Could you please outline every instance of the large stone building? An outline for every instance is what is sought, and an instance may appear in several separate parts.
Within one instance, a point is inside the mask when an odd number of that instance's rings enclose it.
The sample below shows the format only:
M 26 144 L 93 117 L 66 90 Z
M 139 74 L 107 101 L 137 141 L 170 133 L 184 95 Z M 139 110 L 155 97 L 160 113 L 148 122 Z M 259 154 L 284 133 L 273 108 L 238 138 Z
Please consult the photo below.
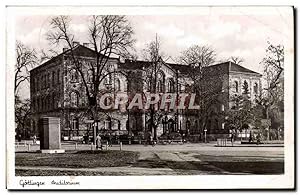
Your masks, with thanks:
M 87 113 L 88 107 L 88 102 L 85 93 L 84 86 L 79 75 L 73 65 L 70 56 L 70 50 L 64 50 L 62 53 L 30 71 L 30 96 L 32 104 L 32 127 L 34 132 L 38 133 L 38 118 L 45 116 L 52 116 L 61 118 L 61 128 L 62 136 L 81 136 L 91 131 L 92 126 L 90 117 Z M 230 96 L 237 94 L 243 93 L 243 85 L 248 85 L 249 91 L 252 101 L 259 92 L 261 87 L 260 74 L 230 62 L 226 62 L 205 68 L 205 83 L 213 83 L 205 86 L 219 90 L 218 97 L 219 101 L 213 105 L 213 109 L 220 113 L 224 113 L 231 108 Z M 145 70 L 151 66 L 151 63 L 143 61 L 133 61 L 127 60 L 123 61 L 118 58 L 109 58 L 107 65 L 107 71 L 112 70 L 115 72 L 101 82 L 99 89 L 113 94 L 120 93 L 130 94 L 135 93 L 147 93 L 151 87 L 144 78 L 146 79 Z M 118 109 L 107 110 L 95 125 L 101 132 L 110 131 L 114 134 L 126 134 L 131 133 L 136 136 L 144 134 L 149 131 L 149 116 L 146 110 L 134 110 L 123 112 Z M 189 68 L 183 65 L 160 62 L 160 69 L 158 75 L 156 89 L 156 93 L 172 93 L 191 92 L 193 81 L 189 76 Z M 198 119 L 199 114 L 193 110 L 169 110 L 164 112 L 157 125 L 157 136 L 172 132 L 183 132 L 200 137 L 201 132 L 200 123 Z M 208 133 L 213 134 L 227 133 L 224 123 L 225 116 L 219 114 L 212 117 L 211 115 L 206 126 Z M 82 45 L 77 45 L 73 51 L 75 55 L 79 57 L 83 65 L 91 63 L 95 60 L 95 52 L 89 48 Z M 88 69 L 84 70 L 86 81 L 91 84 L 90 74 Z M 119 72 L 131 73 L 132 77 L 125 76 Z

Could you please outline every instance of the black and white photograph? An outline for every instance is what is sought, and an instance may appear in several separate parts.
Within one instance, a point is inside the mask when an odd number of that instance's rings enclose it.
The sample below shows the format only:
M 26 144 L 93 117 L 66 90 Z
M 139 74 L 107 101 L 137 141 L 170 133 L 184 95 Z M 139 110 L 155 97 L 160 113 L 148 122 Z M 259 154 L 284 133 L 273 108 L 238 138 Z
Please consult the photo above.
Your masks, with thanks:
M 294 44 L 294 8 L 290 6 L 276 6 L 176 7 L 70 7 L 21 7 L 7 6 L 7 72 L 6 76 L 7 122 L 7 188 L 16 189 L 227 189 L 294 189 Z

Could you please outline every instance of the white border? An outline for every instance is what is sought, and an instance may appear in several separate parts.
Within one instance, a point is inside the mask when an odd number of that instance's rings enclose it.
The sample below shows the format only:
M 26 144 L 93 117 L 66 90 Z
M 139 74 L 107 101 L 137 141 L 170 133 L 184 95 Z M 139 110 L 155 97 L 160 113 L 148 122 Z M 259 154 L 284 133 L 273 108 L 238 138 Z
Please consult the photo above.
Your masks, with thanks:
M 61 179 L 76 181 L 80 181 L 81 186 L 58 186 L 48 185 L 33 189 L 129 189 L 223 189 L 249 189 L 253 188 L 260 189 L 264 189 L 273 188 L 271 189 L 292 188 L 294 185 L 294 87 L 294 36 L 293 29 L 290 29 L 290 39 L 285 43 L 285 104 L 285 175 L 257 175 L 243 176 L 239 175 L 235 176 L 231 175 L 227 176 L 223 175 L 177 176 L 115 176 L 79 177 L 59 177 Z M 11 7 L 7 8 L 6 31 L 7 50 L 6 83 L 7 112 L 6 116 L 7 122 L 7 187 L 10 189 L 24 189 L 19 184 L 20 179 L 44 181 L 50 184 L 53 179 L 59 178 L 57 177 L 14 177 L 14 118 L 13 83 L 9 78 L 13 78 L 14 52 L 14 16 L 21 14 L 51 14 L 55 13 L 63 14 L 80 15 L 96 13 L 124 14 L 129 13 L 130 15 L 163 14 L 171 14 L 175 15 L 182 14 L 203 14 L 207 13 L 208 7 L 166 7 L 141 7 L 137 6 L 131 7 L 101 7 L 62 6 L 58 7 Z M 263 14 L 263 12 L 258 13 Z

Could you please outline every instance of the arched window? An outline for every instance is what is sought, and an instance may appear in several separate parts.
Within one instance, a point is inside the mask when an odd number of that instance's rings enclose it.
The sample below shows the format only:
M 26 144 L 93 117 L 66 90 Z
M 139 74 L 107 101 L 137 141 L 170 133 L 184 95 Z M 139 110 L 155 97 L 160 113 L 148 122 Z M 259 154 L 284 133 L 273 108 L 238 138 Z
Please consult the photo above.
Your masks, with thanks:
M 168 122 L 168 131 L 170 132 L 174 132 L 175 130 L 175 121 L 173 119 L 169 119 Z
M 158 74 L 157 81 L 158 79 L 157 86 L 158 92 L 164 92 L 165 90 L 165 76 L 163 72 L 161 70 Z
M 253 89 L 254 89 L 254 93 L 257 94 L 258 92 L 258 85 L 259 84 L 255 83 Z
M 186 123 L 186 130 L 190 130 L 191 124 L 189 120 L 187 120 Z
M 238 81 L 234 81 L 234 86 L 235 92 L 237 92 L 238 94 L 239 90 L 238 87 L 239 89 Z
M 118 130 L 121 130 L 121 123 L 119 119 L 118 122 Z
M 148 82 L 146 84 L 148 85 L 146 87 L 148 88 L 146 89 L 149 93 L 151 90 L 151 84 L 150 79 L 146 81 Z
M 121 84 L 119 79 L 116 79 L 115 82 L 115 90 L 117 91 L 121 91 L 121 85 L 120 87 Z
M 182 86 L 179 82 L 178 84 L 178 91 L 181 92 L 182 92 Z
M 74 107 L 78 107 L 79 103 L 79 100 L 77 92 L 72 92 L 70 96 L 71 100 L 71 106 Z
M 88 77 L 87 80 L 88 78 L 88 83 L 92 83 L 93 81 L 93 71 L 92 70 L 88 70 L 87 77 Z
M 168 92 L 173 93 L 175 92 L 175 83 L 173 79 L 171 79 L 173 78 L 169 79 L 168 84 Z
M 245 80 L 242 87 L 243 87 L 243 94 L 249 94 L 249 85 L 247 81 Z
M 73 130 L 78 130 L 79 128 L 79 119 L 77 118 L 73 118 L 72 121 L 72 127 L 71 125 L 72 129 Z
M 159 92 L 163 92 L 163 86 L 162 81 L 158 81 L 157 86 L 157 91 Z
M 76 70 L 77 69 L 72 69 L 71 72 L 71 82 L 78 82 L 78 74 Z

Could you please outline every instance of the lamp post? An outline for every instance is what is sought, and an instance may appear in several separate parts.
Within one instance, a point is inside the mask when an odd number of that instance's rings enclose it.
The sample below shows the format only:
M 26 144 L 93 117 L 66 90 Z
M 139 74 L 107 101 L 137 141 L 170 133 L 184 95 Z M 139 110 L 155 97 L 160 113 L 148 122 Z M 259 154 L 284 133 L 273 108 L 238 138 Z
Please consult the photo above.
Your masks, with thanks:
M 207 133 L 206 135 L 207 129 L 204 129 L 204 139 L 206 144 L 207 138 Z

